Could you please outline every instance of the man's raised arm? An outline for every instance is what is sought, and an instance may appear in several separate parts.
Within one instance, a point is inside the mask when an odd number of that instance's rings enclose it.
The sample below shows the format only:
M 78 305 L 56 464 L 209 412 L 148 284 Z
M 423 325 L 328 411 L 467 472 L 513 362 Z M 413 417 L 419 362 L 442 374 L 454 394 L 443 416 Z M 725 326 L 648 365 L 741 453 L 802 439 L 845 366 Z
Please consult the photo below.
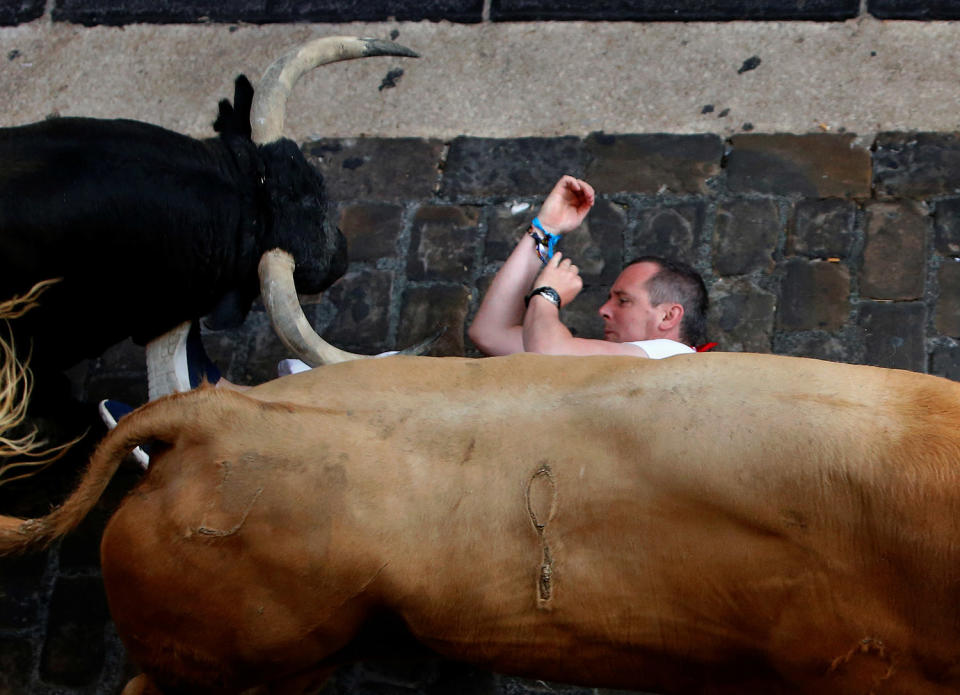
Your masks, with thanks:
M 524 298 L 543 265 L 537 252 L 537 242 L 532 234 L 526 232 L 493 280 L 468 331 L 469 337 L 480 350 L 488 355 L 503 355 L 523 351 Z M 570 176 L 563 176 L 553 188 L 541 207 L 536 219 L 542 229 L 532 227 L 531 231 L 541 238 L 547 237 L 544 233 L 558 237 L 580 225 L 594 203 L 594 191 L 588 183 Z

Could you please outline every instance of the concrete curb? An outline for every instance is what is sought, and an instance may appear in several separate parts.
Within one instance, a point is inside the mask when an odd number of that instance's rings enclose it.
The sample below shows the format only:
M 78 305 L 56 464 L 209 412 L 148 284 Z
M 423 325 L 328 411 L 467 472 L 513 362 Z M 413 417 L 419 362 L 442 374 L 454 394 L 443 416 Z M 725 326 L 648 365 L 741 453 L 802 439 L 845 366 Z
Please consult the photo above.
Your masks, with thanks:
M 582 135 L 597 131 L 612 133 L 714 133 L 726 136 L 746 130 L 771 133 L 852 132 L 869 139 L 881 131 L 953 131 L 958 127 L 960 26 L 953 22 L 883 22 L 865 16 L 845 22 L 617 23 L 553 22 L 464 25 L 445 22 L 266 25 L 138 25 L 88 28 L 46 20 L 0 29 L 0 90 L 7 98 L 0 125 L 9 126 L 40 120 L 50 115 L 134 118 L 196 136 L 210 136 L 217 100 L 232 95 L 232 80 L 242 71 L 256 80 L 272 59 L 289 46 L 318 35 L 344 34 L 390 36 L 422 53 L 421 60 L 373 59 L 329 66 L 304 78 L 291 99 L 287 128 L 291 138 L 375 136 L 451 138 L 460 135 L 487 137 Z

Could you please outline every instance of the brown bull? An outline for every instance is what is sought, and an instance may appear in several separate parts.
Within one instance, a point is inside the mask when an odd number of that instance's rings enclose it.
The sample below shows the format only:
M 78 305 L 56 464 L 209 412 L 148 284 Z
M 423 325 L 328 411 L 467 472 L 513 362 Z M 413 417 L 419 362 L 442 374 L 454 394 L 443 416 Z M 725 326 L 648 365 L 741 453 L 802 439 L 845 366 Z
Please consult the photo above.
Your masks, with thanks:
M 127 686 L 130 693 L 306 692 L 338 665 L 363 625 L 385 613 L 399 617 L 414 637 L 443 655 L 498 671 L 566 682 L 663 692 L 884 694 L 957 693 L 960 681 L 960 384 L 912 373 L 773 356 L 717 354 L 649 361 L 626 357 L 563 358 L 525 355 L 483 360 L 397 358 L 340 364 L 264 384 L 245 395 L 209 388 L 151 403 L 121 422 L 102 444 L 77 492 L 54 514 L 34 521 L 0 518 L 0 548 L 9 552 L 49 541 L 73 529 L 97 498 L 126 452 L 138 443 L 157 440 L 148 475 L 113 516 L 102 542 L 103 577 L 116 626 L 144 674 Z

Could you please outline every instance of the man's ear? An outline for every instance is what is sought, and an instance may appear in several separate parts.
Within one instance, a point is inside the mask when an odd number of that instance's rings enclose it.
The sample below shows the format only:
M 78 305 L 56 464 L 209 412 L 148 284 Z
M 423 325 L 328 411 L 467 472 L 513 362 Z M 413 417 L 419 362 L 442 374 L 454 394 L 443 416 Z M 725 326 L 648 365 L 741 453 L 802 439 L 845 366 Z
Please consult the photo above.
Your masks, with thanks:
M 679 325 L 682 320 L 684 313 L 684 309 L 682 305 L 678 303 L 672 303 L 664 307 L 663 317 L 659 326 L 662 331 L 667 331 Z

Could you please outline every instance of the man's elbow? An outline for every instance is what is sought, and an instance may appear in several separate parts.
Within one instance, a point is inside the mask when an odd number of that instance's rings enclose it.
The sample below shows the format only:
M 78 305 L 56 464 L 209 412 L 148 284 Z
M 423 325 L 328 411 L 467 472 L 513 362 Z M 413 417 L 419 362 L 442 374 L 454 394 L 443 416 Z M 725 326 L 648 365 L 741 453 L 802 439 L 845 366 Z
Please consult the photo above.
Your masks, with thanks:
M 467 334 L 470 340 L 476 347 L 479 351 L 488 356 L 496 356 L 508 354 L 513 351 L 507 348 L 506 339 L 498 332 L 476 324 L 475 322 L 468 327 Z
M 487 333 L 482 330 L 482 328 L 478 328 L 475 322 L 468 327 L 467 334 L 472 343 L 482 352 L 489 355 L 490 346 Z

